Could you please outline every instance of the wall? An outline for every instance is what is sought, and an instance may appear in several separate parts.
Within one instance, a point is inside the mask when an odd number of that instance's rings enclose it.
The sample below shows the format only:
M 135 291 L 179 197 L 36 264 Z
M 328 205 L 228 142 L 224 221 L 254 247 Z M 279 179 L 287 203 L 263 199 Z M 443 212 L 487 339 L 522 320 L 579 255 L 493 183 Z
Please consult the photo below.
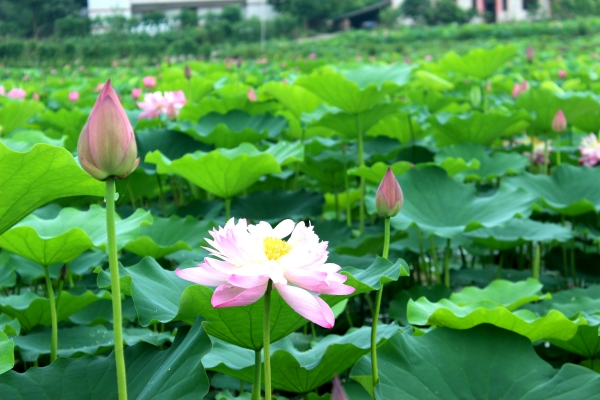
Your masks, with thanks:
M 88 16 L 91 18 L 108 16 L 113 15 L 122 15 L 127 17 L 131 17 L 131 5 L 130 0 L 88 0 Z

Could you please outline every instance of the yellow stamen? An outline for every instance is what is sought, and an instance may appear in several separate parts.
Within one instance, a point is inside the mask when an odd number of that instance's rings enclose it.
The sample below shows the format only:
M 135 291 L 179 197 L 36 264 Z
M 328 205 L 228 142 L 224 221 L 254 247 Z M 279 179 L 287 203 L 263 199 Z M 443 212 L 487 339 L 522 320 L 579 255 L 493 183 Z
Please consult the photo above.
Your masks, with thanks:
M 274 238 L 264 238 L 264 250 L 266 255 L 269 260 L 276 260 L 290 252 L 291 246 L 286 242 L 280 239 Z

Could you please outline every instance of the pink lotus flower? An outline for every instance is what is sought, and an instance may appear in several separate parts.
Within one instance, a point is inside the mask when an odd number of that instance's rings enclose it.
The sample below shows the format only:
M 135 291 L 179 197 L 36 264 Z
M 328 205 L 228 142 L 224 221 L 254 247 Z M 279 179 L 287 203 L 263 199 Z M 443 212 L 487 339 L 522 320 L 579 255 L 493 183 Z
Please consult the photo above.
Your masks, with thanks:
M 559 70 L 558 73 L 558 77 L 561 79 L 565 79 L 567 75 L 567 72 L 564 70 Z
M 388 168 L 380 184 L 376 193 L 376 207 L 378 214 L 384 217 L 392 217 L 398 214 L 403 204 L 403 193 L 399 184 L 390 166 Z
M 315 53 L 310 53 L 309 56 L 310 59 L 315 60 L 317 59 L 317 54 Z
M 512 91 L 512 97 L 514 98 L 518 97 L 521 93 L 525 92 L 529 87 L 528 82 L 525 80 L 520 83 L 515 83 L 515 84 Z
M 237 224 L 232 217 L 224 226 L 210 232 L 213 239 L 206 239 L 212 248 L 206 248 L 213 257 L 207 257 L 197 268 L 177 269 L 176 273 L 180 278 L 208 286 L 217 286 L 211 301 L 212 306 L 216 308 L 249 305 L 259 300 L 266 291 L 270 279 L 273 283 L 273 287 L 290 306 L 300 315 L 325 328 L 332 328 L 335 322 L 333 313 L 328 304 L 315 294 L 344 295 L 353 293 L 355 289 L 344 284 L 347 278 L 337 272 L 342 268 L 336 264 L 326 263 L 328 242 L 320 242 L 312 227 L 301 222 L 295 225 L 292 220 L 284 220 L 274 228 L 268 222 L 261 222 L 256 225 L 247 225 L 246 220 L 240 219 Z M 288 241 L 282 240 L 289 236 Z
M 533 47 L 530 45 L 529 45 L 526 50 L 525 56 L 526 60 L 530 63 L 534 61 L 535 57 L 535 53 Z
M 560 133 L 561 133 L 565 130 L 567 126 L 567 122 L 566 118 L 562 109 L 559 109 L 556 113 L 553 119 L 552 124 L 552 128 L 555 132 Z
M 143 79 L 143 83 L 144 87 L 148 89 L 152 89 L 156 87 L 157 83 L 156 82 L 156 78 L 153 76 L 145 76 Z
M 253 88 L 250 88 L 247 93 L 248 100 L 252 102 L 256 102 L 257 100 L 257 95 Z
M 163 92 L 145 93 L 143 102 L 137 102 L 137 104 L 143 111 L 137 118 L 144 118 L 151 119 L 160 115 L 161 113 L 166 115 L 171 119 L 175 118 L 186 103 L 184 91 L 180 90 L 175 92 L 165 92 L 163 96 Z
M 68 97 L 69 101 L 74 102 L 75 102 L 78 100 L 79 100 L 80 95 L 78 91 L 71 91 L 73 92 L 69 92 Z
M 4 86 L 0 86 L 0 96 L 4 96 L 6 95 L 6 91 Z
M 140 160 L 137 156 L 137 147 L 133 129 L 125 112 L 109 80 L 108 80 L 93 107 L 89 117 L 80 134 L 77 147 L 79 160 L 83 169 L 96 179 L 101 181 L 111 178 L 123 178 L 129 175 L 137 166 Z
M 590 167 L 594 166 L 600 162 L 600 142 L 594 133 L 590 133 L 590 135 L 582 137 L 581 144 L 578 148 L 579 148 L 581 155 L 579 160 L 580 164 L 585 165 Z
M 135 100 L 137 100 L 140 96 L 142 92 L 142 89 L 138 88 L 133 88 L 131 94 L 132 98 Z
M 26 96 L 26 91 L 20 88 L 13 88 L 8 92 L 6 96 L 10 98 L 17 99 L 24 99 Z

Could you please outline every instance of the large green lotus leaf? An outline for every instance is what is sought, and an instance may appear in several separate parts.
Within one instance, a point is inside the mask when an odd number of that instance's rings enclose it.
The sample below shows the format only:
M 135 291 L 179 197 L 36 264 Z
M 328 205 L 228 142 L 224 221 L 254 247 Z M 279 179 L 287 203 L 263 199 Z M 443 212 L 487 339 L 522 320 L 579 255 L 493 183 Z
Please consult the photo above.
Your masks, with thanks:
M 344 71 L 343 74 L 347 79 L 357 84 L 362 91 L 375 84 L 379 90 L 389 86 L 391 89 L 395 89 L 409 82 L 411 73 L 415 67 L 400 63 L 396 63 L 391 65 L 365 65 L 357 67 Z
M 364 355 L 370 351 L 370 340 L 371 328 L 364 326 L 343 336 L 333 335 L 328 335 L 306 351 L 301 351 L 296 348 L 289 336 L 271 345 L 271 356 L 272 384 L 275 389 L 296 393 L 307 393 L 332 380 L 334 376 L 342 373 L 348 369 Z M 254 370 L 254 351 L 238 347 L 222 341 L 214 341 L 213 349 L 202 361 L 206 369 L 217 371 L 249 382 L 253 382 Z M 378 328 L 377 335 L 377 341 L 379 346 L 398 331 L 398 326 L 381 324 Z
M 340 108 L 348 113 L 355 114 L 366 111 L 370 108 L 375 105 L 387 95 L 387 92 L 379 89 L 377 83 L 373 83 L 361 90 L 358 84 L 348 79 L 341 74 L 328 69 L 320 69 L 307 76 L 302 76 L 295 80 L 294 84 L 305 88 L 329 104 Z
M 15 336 L 20 334 L 20 324 L 18 320 L 12 318 L 7 315 L 3 314 L 4 315 L 0 315 L 0 332 L 4 332 L 5 334 Z
M 72 151 L 76 149 L 79 135 L 88 118 L 87 114 L 76 108 L 71 110 L 62 107 L 55 112 L 50 110 L 46 110 L 38 115 L 36 119 L 45 127 L 44 131 L 50 136 L 58 138 L 64 135 L 67 136 L 66 146 L 68 150 Z
M 271 96 L 283 104 L 290 111 L 298 120 L 302 114 L 312 112 L 321 102 L 319 98 L 309 91 L 300 86 L 286 84 L 282 82 L 270 81 L 261 86 L 259 90 L 259 94 L 263 92 Z
M 28 126 L 27 122 L 33 117 L 45 108 L 44 104 L 40 102 L 30 100 L 32 101 L 7 101 L 0 108 L 0 124 L 1 128 L 0 133 L 4 136 L 19 128 L 25 128 Z
M 146 156 L 146 162 L 157 164 L 157 173 L 162 174 L 174 174 L 182 176 L 203 189 L 221 198 L 230 198 L 238 194 L 253 184 L 262 176 L 266 174 L 273 174 L 282 172 L 277 157 L 267 151 L 261 152 L 251 144 L 244 143 L 234 149 L 218 149 L 208 153 L 196 152 L 175 160 L 170 160 L 159 151 L 150 152 Z
M 14 365 L 14 345 L 13 340 L 8 338 L 4 332 L 0 331 L 0 375 L 7 371 L 11 370 Z
M 466 236 L 474 238 L 474 242 L 493 249 L 505 250 L 511 249 L 526 243 L 533 242 L 549 242 L 556 241 L 564 243 L 572 239 L 574 235 L 572 230 L 558 224 L 550 223 L 544 223 L 527 219 L 513 219 L 500 226 L 486 228 L 481 228 L 471 232 L 465 233 Z
M 600 335 L 598 326 L 587 326 L 583 325 L 578 327 L 576 335 L 567 341 L 552 339 L 549 340 L 552 344 L 563 349 L 582 356 L 588 359 L 600 358 Z
M 112 305 L 112 299 L 103 299 L 93 303 L 81 310 L 69 316 L 67 320 L 74 324 L 79 325 L 91 326 L 108 324 L 112 324 L 113 320 Z M 122 321 L 137 321 L 137 313 L 134 306 L 133 301 L 130 297 L 126 297 L 121 301 L 122 311 Z
M 74 196 L 105 196 L 105 184 L 94 179 L 77 165 L 72 155 L 66 149 L 43 144 L 36 145 L 27 153 L 14 152 L 7 148 L 4 144 L 0 143 L 0 163 L 3 167 L 0 171 L 0 193 L 2 193 L 2 200 L 0 204 L 0 235 L 34 210 L 42 205 L 58 198 Z
M 468 329 L 481 324 L 492 324 L 501 328 L 506 329 L 527 337 L 532 341 L 547 339 L 569 340 L 575 336 L 579 325 L 586 325 L 587 321 L 582 316 L 571 320 L 559 311 L 552 310 L 544 316 L 540 317 L 528 310 L 523 309 L 512 312 L 507 308 L 490 301 L 480 301 L 461 306 L 450 300 L 442 299 L 436 303 L 432 303 L 425 298 L 421 298 L 416 301 L 410 300 L 407 306 L 407 314 L 409 323 L 416 325 L 429 325 L 445 327 L 456 329 Z
M 239 218 L 245 218 L 256 221 L 278 222 L 284 219 L 289 218 L 296 220 L 304 219 L 308 217 L 319 217 L 323 208 L 324 202 L 324 198 L 322 194 L 317 192 L 310 192 L 301 188 L 300 190 L 286 191 L 279 190 L 267 191 L 258 191 L 242 197 L 237 197 L 232 201 L 231 214 Z
M 199 321 L 190 329 L 183 327 L 179 328 L 176 338 L 169 349 L 162 351 L 147 343 L 142 343 L 125 348 L 125 362 L 127 370 L 128 394 L 130 398 L 140 399 L 184 399 L 188 400 L 202 398 L 208 393 L 209 385 L 206 374 L 201 362 L 202 357 L 210 351 L 211 344 Z M 60 358 L 50 365 L 42 368 L 31 368 L 24 373 L 9 372 L 0 376 L 0 392 L 8 399 L 22 400 L 39 399 L 62 400 L 97 400 L 114 399 L 118 398 L 114 352 L 102 358 L 87 356 L 72 359 Z
M 482 301 L 488 301 L 504 307 L 511 311 L 515 310 L 528 303 L 541 301 L 551 298 L 551 295 L 541 293 L 542 285 L 537 279 L 529 278 L 524 281 L 513 282 L 505 280 L 494 280 L 489 285 L 482 289 L 475 287 L 467 287 L 458 292 L 451 295 L 449 300 L 460 306 L 464 306 L 470 304 Z
M 451 90 L 455 87 L 453 83 L 437 75 L 425 70 L 418 70 L 415 74 L 416 78 L 416 82 L 425 87 L 433 91 L 440 91 Z
M 446 146 L 454 144 L 471 143 L 489 146 L 496 140 L 504 136 L 510 135 L 521 132 L 527 127 L 531 118 L 529 114 L 524 110 L 520 110 L 510 114 L 491 113 L 485 114 L 478 111 L 473 111 L 465 114 L 441 113 L 431 116 L 429 119 L 432 125 L 434 137 L 438 146 Z
M 508 175 L 517 175 L 523 173 L 529 164 L 527 157 L 514 153 L 497 152 L 490 155 L 484 146 L 470 143 L 462 143 L 464 144 L 446 146 L 441 148 L 439 152 L 435 155 L 435 161 L 443 167 L 444 163 L 462 160 L 471 164 L 476 160 L 479 164 L 479 168 L 473 171 L 464 172 L 458 171 L 458 177 L 466 181 L 486 181 L 496 179 Z
M 376 125 L 387 116 L 394 114 L 398 112 L 398 105 L 394 104 L 380 104 L 359 113 L 351 113 L 345 112 L 329 113 L 324 115 L 312 125 L 326 128 L 334 132 L 343 137 L 354 138 L 358 137 L 358 129 L 359 125 L 362 133 L 366 132 Z
M 430 241 L 429 237 L 423 236 L 421 233 L 421 243 L 419 243 L 419 232 L 417 226 L 413 225 L 404 232 L 409 236 L 392 241 L 390 245 L 390 250 L 401 251 L 408 250 L 416 254 L 421 253 L 421 246 L 425 252 L 430 252 Z M 464 235 L 460 235 L 453 238 L 450 244 L 452 249 L 457 249 L 461 246 L 469 248 L 473 241 L 472 239 Z M 447 247 L 447 240 L 448 239 L 433 235 L 434 248 L 441 249 Z
M 56 139 L 51 138 L 45 135 L 43 132 L 34 130 L 21 130 L 16 132 L 8 138 L 0 138 L 1 141 L 9 148 L 14 151 L 21 152 L 26 152 L 31 150 L 34 145 L 39 144 L 46 144 L 59 147 L 65 147 L 66 136 Z
M 388 165 L 382 162 L 377 162 L 369 167 L 365 165 L 349 169 L 348 171 L 348 175 L 363 177 L 368 182 L 378 185 L 382 180 L 387 170 Z M 402 175 L 409 171 L 414 166 L 410 163 L 405 161 L 399 161 L 389 166 L 395 175 Z
M 0 246 L 42 265 L 51 265 L 58 262 L 67 263 L 94 246 L 104 248 L 107 242 L 106 230 L 105 226 L 106 212 L 104 208 L 93 204 L 88 211 L 82 211 L 72 208 L 63 208 L 55 219 L 43 219 L 35 215 L 31 215 L 24 219 L 0 237 Z M 116 225 L 117 241 L 117 249 L 121 248 L 136 238 L 141 225 L 146 225 L 152 222 L 152 217 L 149 212 L 138 209 L 134 214 L 122 221 L 117 215 Z
M 466 331 L 457 331 L 449 329 L 437 329 L 422 336 L 414 336 L 398 333 L 378 349 L 380 384 L 384 399 L 490 399 L 564 400 L 597 398 L 600 390 L 600 375 L 583 367 L 566 363 L 558 372 L 536 354 L 531 343 L 526 339 L 510 332 L 490 326 L 480 326 Z M 361 382 L 370 381 L 371 364 L 370 356 L 364 356 L 351 371 L 352 378 Z
M 269 138 L 273 139 L 278 137 L 287 124 L 285 118 L 268 114 L 260 114 L 252 115 L 240 110 L 233 110 L 224 114 L 216 113 L 210 113 L 201 117 L 197 124 L 193 124 L 184 122 L 170 126 L 170 129 L 184 132 L 200 142 L 211 144 L 217 147 L 233 148 L 244 142 L 253 143 L 257 142 L 262 139 Z
M 397 293 L 389 304 L 389 314 L 390 318 L 404 325 L 409 325 L 407 317 L 407 304 L 410 299 L 416 300 L 421 297 L 424 297 L 431 301 L 437 301 L 443 298 L 448 298 L 452 293 L 452 289 L 440 284 L 432 286 L 422 286 L 418 285 L 412 287 L 408 290 L 404 290 Z
M 466 55 L 460 56 L 454 52 L 448 52 L 442 59 L 439 64 L 442 69 L 449 72 L 458 72 L 480 79 L 488 79 L 502 67 L 505 63 L 514 58 L 517 52 L 516 47 L 500 45 L 490 50 L 479 48 L 469 51 Z
M 510 186 L 523 188 L 540 200 L 544 206 L 560 214 L 568 216 L 575 216 L 600 211 L 600 191 L 596 190 L 591 183 L 600 180 L 600 169 L 563 164 L 554 169 L 552 176 L 542 175 L 525 174 L 520 176 L 507 178 L 505 182 Z
M 172 216 L 169 218 L 154 217 L 152 225 L 141 227 L 137 238 L 129 242 L 125 245 L 125 249 L 142 257 L 148 256 L 158 259 L 179 250 L 191 250 L 199 245 L 207 235 L 208 230 L 214 226 L 213 221 L 206 221 L 200 222 L 194 218 L 188 217 L 182 219 L 176 216 Z
M 381 136 L 388 137 L 392 139 L 395 139 L 404 144 L 414 140 L 420 139 L 424 137 L 426 133 L 422 126 L 414 117 L 410 117 L 409 112 L 402 111 L 386 116 L 375 124 L 367 131 L 367 135 L 376 137 Z
M 519 95 L 516 100 L 515 107 L 529 111 L 533 113 L 534 117 L 531 122 L 531 128 L 535 130 L 538 133 L 546 133 L 551 131 L 552 121 L 558 109 L 561 108 L 561 101 L 558 99 L 557 94 L 543 88 L 532 88 Z M 570 118 L 567 123 L 572 124 Z
M 147 257 L 138 264 L 128 268 L 121 268 L 120 273 L 124 293 L 132 295 L 138 314 L 140 323 L 143 327 L 156 322 L 164 323 L 174 320 L 182 320 L 189 323 L 200 314 L 207 320 L 206 325 L 207 332 L 220 339 L 245 348 L 254 349 L 262 349 L 262 324 L 264 304 L 262 299 L 248 306 L 213 309 L 210 301 L 213 294 L 213 289 L 200 285 L 194 285 L 176 276 L 174 272 L 165 270 L 158 265 L 155 260 Z M 351 268 L 345 268 L 343 273 L 348 276 L 346 284 L 356 288 L 354 295 L 378 289 L 381 284 L 395 280 L 402 276 L 408 276 L 408 267 L 402 259 L 394 263 L 378 257 L 369 268 L 362 270 Z M 306 324 L 307 320 L 296 313 L 286 304 L 276 290 L 272 297 L 271 339 L 275 342 Z M 111 284 L 108 272 L 104 271 L 98 277 L 98 287 L 107 287 Z M 321 296 L 328 304 L 335 305 L 351 296 Z M 195 266 L 195 262 L 187 262 L 182 268 Z
M 114 340 L 113 331 L 101 325 L 93 327 L 80 326 L 60 329 L 58 335 L 58 347 L 57 352 L 58 356 L 68 358 L 81 356 L 85 354 L 92 355 L 104 353 L 114 347 Z M 17 336 L 14 340 L 23 360 L 29 362 L 33 362 L 41 356 L 50 354 L 51 333 L 49 329 L 25 335 Z M 123 340 L 126 345 L 132 346 L 140 342 L 146 342 L 155 346 L 159 346 L 173 339 L 169 332 L 159 333 L 147 328 L 125 328 L 123 332 Z
M 449 238 L 455 237 L 466 231 L 473 230 L 479 227 L 491 227 L 500 225 L 512 219 L 515 215 L 528 216 L 531 212 L 532 197 L 526 191 L 504 188 L 499 189 L 493 196 L 478 197 L 474 186 L 457 182 L 448 176 L 445 171 L 437 167 L 428 166 L 423 168 L 413 168 L 407 173 L 397 177 L 403 192 L 405 201 L 401 212 L 396 216 L 391 218 L 391 223 L 396 229 L 405 230 L 412 225 L 419 225 L 425 239 L 432 234 L 442 237 Z M 375 213 L 375 200 L 373 195 L 367 197 L 367 208 L 370 213 Z
M 22 330 L 27 331 L 38 325 L 51 326 L 50 306 L 49 299 L 45 297 L 41 297 L 30 291 L 26 292 L 18 295 L 12 295 L 0 298 L 0 311 L 5 314 L 18 320 Z M 103 291 L 96 293 L 90 291 L 86 291 L 81 294 L 73 294 L 67 291 L 62 291 L 57 306 L 57 320 L 62 321 L 67 320 L 72 315 L 83 309 L 87 306 L 103 299 L 111 299 L 110 293 Z

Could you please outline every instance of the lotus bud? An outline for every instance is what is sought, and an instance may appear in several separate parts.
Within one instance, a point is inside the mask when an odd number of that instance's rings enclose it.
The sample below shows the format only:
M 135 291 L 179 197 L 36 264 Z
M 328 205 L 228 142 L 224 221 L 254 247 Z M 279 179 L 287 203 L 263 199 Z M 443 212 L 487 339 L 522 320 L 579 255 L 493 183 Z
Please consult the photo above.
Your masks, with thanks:
M 526 50 L 525 57 L 527 61 L 527 62 L 531 63 L 534 61 L 535 57 L 535 53 L 533 47 L 530 45 L 529 45 Z
M 567 125 L 567 121 L 562 109 L 559 109 L 556 113 L 553 119 L 552 124 L 552 128 L 555 132 L 560 133 L 561 133 L 566 129 Z
M 147 89 L 151 89 L 155 88 L 157 84 L 156 82 L 156 78 L 153 76 L 147 76 L 143 78 L 143 84 Z
M 187 80 L 190 80 L 192 76 L 192 72 L 189 66 L 190 65 L 186 65 L 184 71 L 184 75 Z
M 137 147 L 133 129 L 116 93 L 108 79 L 95 103 L 88 119 L 81 132 L 78 142 L 78 156 L 82 168 L 97 180 L 103 181 L 109 178 L 125 178 L 136 168 L 140 160 L 137 156 Z
M 349 398 L 344 389 L 342 385 L 341 381 L 337 375 L 334 378 L 332 386 L 331 400 L 349 400 Z
M 133 88 L 131 92 L 131 95 L 134 100 L 138 100 L 142 92 L 142 89 L 138 88 Z
M 254 102 L 256 102 L 258 98 L 257 99 L 257 95 L 253 88 L 250 88 L 248 91 L 247 96 L 249 101 Z
M 564 70 L 559 70 L 558 73 L 558 77 L 561 79 L 565 79 L 567 75 L 567 72 Z
M 69 101 L 73 102 L 73 103 L 77 101 L 77 99 L 78 101 L 80 96 L 78 91 L 72 91 L 74 92 L 69 92 L 68 97 Z
M 376 194 L 376 208 L 379 214 L 384 217 L 392 217 L 398 214 L 403 204 L 403 194 L 399 184 L 390 167 L 389 166 L 385 175 L 380 184 Z

